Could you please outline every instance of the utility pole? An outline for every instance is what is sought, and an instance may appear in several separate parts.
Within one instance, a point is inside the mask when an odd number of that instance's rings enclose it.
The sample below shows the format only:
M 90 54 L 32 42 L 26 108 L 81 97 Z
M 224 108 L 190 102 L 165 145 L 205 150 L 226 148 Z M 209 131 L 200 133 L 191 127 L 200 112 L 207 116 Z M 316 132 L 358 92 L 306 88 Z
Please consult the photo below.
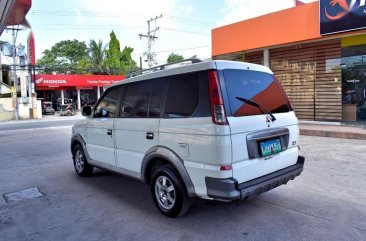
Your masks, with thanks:
M 12 65 L 13 79 L 15 91 L 15 98 L 13 97 L 15 113 L 15 119 L 17 120 L 19 119 L 18 100 L 17 89 L 18 85 L 17 81 L 16 68 L 16 31 L 18 31 L 18 29 L 12 28 L 12 53 L 13 63 Z
M 148 50 L 146 54 L 147 56 L 147 60 L 149 68 L 151 68 L 153 64 L 154 56 L 154 55 L 151 51 L 152 42 L 156 39 L 159 38 L 155 36 L 156 32 L 160 29 L 158 28 L 160 27 L 154 27 L 156 28 L 151 30 L 151 24 L 149 24 L 153 21 L 155 21 L 155 26 L 156 26 L 156 20 L 163 17 L 162 16 L 162 15 L 158 16 L 154 17 L 156 18 L 151 18 L 151 19 L 147 21 L 148 25 L 148 27 L 147 34 L 139 34 L 140 40 L 142 37 L 146 37 L 148 40 Z

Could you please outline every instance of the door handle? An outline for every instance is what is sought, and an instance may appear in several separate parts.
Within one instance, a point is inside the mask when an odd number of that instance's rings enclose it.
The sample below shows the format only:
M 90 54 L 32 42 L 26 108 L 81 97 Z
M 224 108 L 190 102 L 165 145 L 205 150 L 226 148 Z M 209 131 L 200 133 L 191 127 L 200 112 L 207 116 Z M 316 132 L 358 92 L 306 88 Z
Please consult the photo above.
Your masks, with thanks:
M 107 135 L 112 135 L 112 129 L 108 129 L 107 131 Z
M 146 134 L 146 139 L 148 139 L 152 140 L 154 137 L 154 133 L 148 132 Z

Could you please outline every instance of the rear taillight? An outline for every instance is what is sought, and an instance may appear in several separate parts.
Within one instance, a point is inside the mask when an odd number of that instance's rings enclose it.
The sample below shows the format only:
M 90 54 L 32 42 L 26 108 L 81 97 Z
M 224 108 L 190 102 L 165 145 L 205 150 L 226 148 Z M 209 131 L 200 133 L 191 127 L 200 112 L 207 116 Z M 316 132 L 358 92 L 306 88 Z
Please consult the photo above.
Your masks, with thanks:
M 232 166 L 228 165 L 223 165 L 221 166 L 220 167 L 220 171 L 225 171 L 232 170 Z
M 228 123 L 225 112 L 224 103 L 223 105 L 223 100 L 219 83 L 218 75 L 216 70 L 212 70 L 210 71 L 209 72 L 209 79 L 210 99 L 212 116 L 212 120 L 214 124 L 221 125 L 227 125 Z

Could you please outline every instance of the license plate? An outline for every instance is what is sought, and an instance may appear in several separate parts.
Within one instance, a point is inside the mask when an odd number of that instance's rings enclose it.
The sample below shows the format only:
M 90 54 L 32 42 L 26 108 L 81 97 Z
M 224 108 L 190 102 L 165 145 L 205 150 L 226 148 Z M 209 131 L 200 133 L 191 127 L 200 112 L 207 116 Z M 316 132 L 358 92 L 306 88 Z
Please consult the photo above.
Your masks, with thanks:
M 272 139 L 264 141 L 263 141 L 259 143 L 261 151 L 262 156 L 267 156 L 273 154 L 278 153 L 282 151 L 282 148 L 281 143 L 279 138 L 274 138 L 276 139 Z

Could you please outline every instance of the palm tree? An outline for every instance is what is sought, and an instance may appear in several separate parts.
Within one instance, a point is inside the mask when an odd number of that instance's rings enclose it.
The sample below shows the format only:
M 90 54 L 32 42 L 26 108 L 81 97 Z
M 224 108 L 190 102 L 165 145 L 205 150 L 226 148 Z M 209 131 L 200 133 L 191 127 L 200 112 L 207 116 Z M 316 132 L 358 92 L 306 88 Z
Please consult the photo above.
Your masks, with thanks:
M 97 42 L 94 40 L 90 40 L 89 44 L 89 48 L 88 48 L 90 56 L 90 62 L 92 70 L 90 71 L 94 74 L 104 74 L 107 72 L 104 65 L 106 56 L 106 45 L 104 45 L 102 39 Z

